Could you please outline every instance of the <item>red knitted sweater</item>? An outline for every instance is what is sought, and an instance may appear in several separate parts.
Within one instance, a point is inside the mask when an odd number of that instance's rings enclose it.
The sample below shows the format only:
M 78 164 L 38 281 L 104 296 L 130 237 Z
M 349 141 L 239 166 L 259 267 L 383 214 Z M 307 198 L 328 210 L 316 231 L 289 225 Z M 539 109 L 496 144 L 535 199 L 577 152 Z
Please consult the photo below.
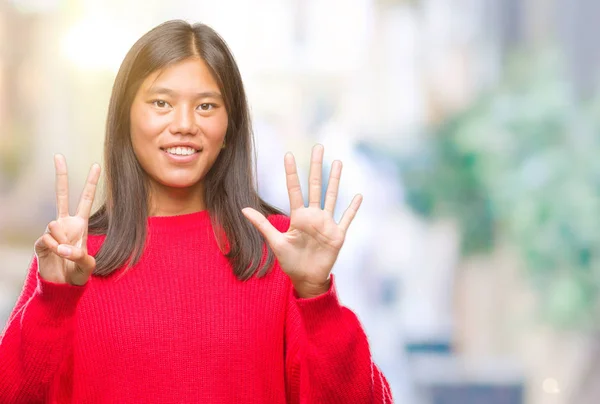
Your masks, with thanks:
M 308 403 L 392 403 L 388 382 L 372 361 L 367 338 L 355 314 L 339 304 L 333 284 L 326 294 L 310 299 L 301 299 L 295 294 L 290 281 L 277 264 L 267 276 L 242 282 L 235 277 L 228 262 L 218 249 L 207 211 L 177 216 L 148 218 L 148 241 L 140 262 L 126 272 L 120 270 L 107 277 L 92 277 L 84 287 L 47 282 L 38 276 L 36 258 L 32 260 L 22 293 L 0 339 L 0 403 L 136 403 L 242 403 L 247 404 Z M 89 236 L 88 252 L 95 256 L 105 236 Z M 289 220 L 286 216 L 273 216 L 268 219 L 281 231 L 287 231 Z

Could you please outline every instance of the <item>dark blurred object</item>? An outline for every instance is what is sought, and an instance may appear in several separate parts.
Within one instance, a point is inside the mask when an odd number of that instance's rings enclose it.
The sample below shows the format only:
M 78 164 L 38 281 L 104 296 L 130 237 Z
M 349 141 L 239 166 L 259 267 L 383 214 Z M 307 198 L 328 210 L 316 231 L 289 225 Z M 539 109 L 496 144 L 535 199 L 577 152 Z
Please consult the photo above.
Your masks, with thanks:
M 432 386 L 430 392 L 432 404 L 523 404 L 523 385 L 505 386 L 479 385 L 465 385 L 463 386 Z
M 425 404 L 524 404 L 524 385 L 523 370 L 509 360 L 500 360 L 470 361 L 456 357 L 431 354 L 419 354 L 411 358 L 419 402 Z
M 450 355 L 453 351 L 451 341 L 420 341 L 418 342 L 410 342 L 405 344 L 405 349 L 408 354 L 424 354 L 422 353 L 431 354 Z

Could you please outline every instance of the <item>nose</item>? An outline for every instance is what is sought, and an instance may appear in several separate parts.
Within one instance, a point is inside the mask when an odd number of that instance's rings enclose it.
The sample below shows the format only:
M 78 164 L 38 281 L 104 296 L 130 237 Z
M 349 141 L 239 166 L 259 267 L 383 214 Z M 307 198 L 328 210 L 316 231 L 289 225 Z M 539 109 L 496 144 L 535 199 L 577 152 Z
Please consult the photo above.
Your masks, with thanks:
M 188 107 L 183 106 L 179 108 L 176 108 L 173 114 L 173 119 L 171 123 L 170 128 L 171 133 L 175 134 L 184 135 L 195 135 L 198 131 L 198 127 L 196 123 L 195 116 L 195 111 Z

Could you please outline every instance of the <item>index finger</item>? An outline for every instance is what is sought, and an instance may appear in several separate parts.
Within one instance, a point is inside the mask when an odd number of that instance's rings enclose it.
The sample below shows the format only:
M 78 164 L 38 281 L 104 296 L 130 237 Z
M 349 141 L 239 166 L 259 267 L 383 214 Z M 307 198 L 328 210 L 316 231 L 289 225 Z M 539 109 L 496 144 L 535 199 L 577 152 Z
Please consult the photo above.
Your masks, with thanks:
M 286 181 L 290 203 L 290 210 L 292 211 L 296 209 L 304 207 L 304 203 L 301 188 L 300 182 L 298 177 L 297 168 L 293 154 L 287 152 L 284 158 L 284 162 L 286 175 Z
M 83 191 L 81 196 L 76 215 L 88 221 L 90 215 L 100 174 L 100 167 L 98 164 L 94 163 L 91 168 Z
M 56 176 L 55 179 L 56 199 L 57 209 L 57 218 L 67 217 L 69 215 L 68 200 L 68 179 L 66 161 L 64 156 L 60 154 L 56 154 L 54 157 L 55 171 Z

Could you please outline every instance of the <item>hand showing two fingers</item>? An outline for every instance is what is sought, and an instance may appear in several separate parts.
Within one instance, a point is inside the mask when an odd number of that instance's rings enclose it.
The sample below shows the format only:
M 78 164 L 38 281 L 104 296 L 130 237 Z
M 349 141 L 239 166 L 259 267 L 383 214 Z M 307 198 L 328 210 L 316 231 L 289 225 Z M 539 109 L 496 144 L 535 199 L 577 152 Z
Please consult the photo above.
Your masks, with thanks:
M 86 283 L 94 270 L 96 265 L 94 257 L 88 255 L 87 247 L 88 223 L 100 174 L 100 166 L 96 164 L 92 165 L 75 215 L 71 216 L 69 212 L 68 199 L 69 199 L 67 166 L 63 155 L 55 155 L 56 187 L 57 218 L 48 224 L 46 231 L 35 243 L 35 251 L 38 261 L 38 269 L 41 277 L 46 280 L 57 283 L 65 283 L 80 286 Z

